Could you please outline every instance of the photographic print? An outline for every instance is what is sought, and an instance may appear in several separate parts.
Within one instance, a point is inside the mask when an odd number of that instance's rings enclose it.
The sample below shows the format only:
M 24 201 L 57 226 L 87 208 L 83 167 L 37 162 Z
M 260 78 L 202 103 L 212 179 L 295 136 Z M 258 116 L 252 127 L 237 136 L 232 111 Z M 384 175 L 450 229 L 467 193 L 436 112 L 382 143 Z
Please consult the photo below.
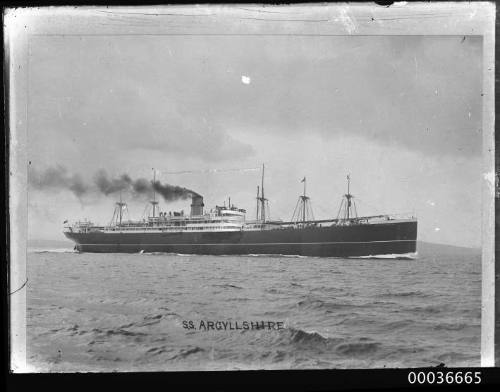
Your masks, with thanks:
M 69 372 L 384 368 L 481 366 L 492 359 L 492 299 L 482 303 L 493 277 L 493 34 L 494 6 L 485 3 L 393 5 L 363 5 L 96 7 L 18 9 L 6 11 L 9 75 L 12 359 L 15 372 Z

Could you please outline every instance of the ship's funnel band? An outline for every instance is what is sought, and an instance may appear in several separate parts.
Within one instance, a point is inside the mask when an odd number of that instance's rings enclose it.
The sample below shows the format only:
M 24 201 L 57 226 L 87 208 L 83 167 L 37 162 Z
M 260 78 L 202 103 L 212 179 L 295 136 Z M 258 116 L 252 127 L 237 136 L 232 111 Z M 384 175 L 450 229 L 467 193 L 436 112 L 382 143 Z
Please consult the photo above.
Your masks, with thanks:
M 193 195 L 192 197 L 191 212 L 191 216 L 199 216 L 203 215 L 203 209 L 204 205 L 203 201 L 203 197 L 199 195 Z

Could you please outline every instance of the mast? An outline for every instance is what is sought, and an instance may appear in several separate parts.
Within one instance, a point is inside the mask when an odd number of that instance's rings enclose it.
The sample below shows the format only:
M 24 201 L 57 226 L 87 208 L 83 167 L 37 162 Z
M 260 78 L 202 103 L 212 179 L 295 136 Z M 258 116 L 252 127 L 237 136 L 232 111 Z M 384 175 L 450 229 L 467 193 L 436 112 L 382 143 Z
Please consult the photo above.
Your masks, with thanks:
M 260 194 L 260 189 L 258 185 L 257 188 L 257 194 L 256 201 L 257 199 L 256 209 L 256 220 L 259 220 L 259 210 Z
M 293 213 L 291 221 L 297 223 L 301 222 L 302 226 L 306 226 L 306 222 L 314 220 L 314 215 L 312 209 L 310 198 L 306 194 L 306 176 L 300 182 L 304 183 L 303 194 L 299 195 L 297 203 Z
M 264 182 L 265 166 L 263 163 L 262 165 L 261 187 L 257 186 L 257 191 L 256 216 L 256 220 L 261 220 L 263 224 L 266 220 L 266 205 L 267 199 L 265 198 L 264 189 Z M 267 205 L 267 210 L 269 210 L 268 206 Z
M 357 211 L 356 204 L 354 200 L 354 196 L 350 192 L 350 174 L 348 174 L 346 178 L 347 180 L 347 193 L 343 195 L 343 197 L 340 205 L 338 214 L 337 215 L 337 219 L 341 219 L 347 222 L 353 218 L 357 218 Z
M 119 223 L 121 226 L 122 222 L 122 211 L 123 207 L 122 196 L 122 192 L 120 189 L 120 196 L 119 209 L 120 207 L 119 216 Z
M 303 215 L 303 223 L 305 223 L 306 219 L 306 211 L 305 204 L 307 199 L 306 196 L 306 178 L 305 176 L 303 180 L 304 184 L 304 191 L 302 199 L 304 204 L 304 208 L 302 209 Z
M 153 219 L 156 215 L 156 207 L 158 203 L 156 200 L 156 193 L 155 189 L 156 183 L 156 170 L 153 168 L 152 167 L 153 173 L 153 183 L 152 181 L 153 189 L 153 199 L 151 202 L 153 210 L 152 218 L 153 216 Z
M 123 218 L 123 211 L 125 208 L 127 204 L 122 200 L 122 191 L 120 191 L 120 198 L 118 202 L 116 202 L 116 206 L 114 210 L 112 221 L 112 225 L 113 223 L 116 225 L 121 226 Z
M 347 178 L 347 192 L 346 196 L 347 200 L 347 219 L 349 219 L 349 212 L 351 205 L 350 185 L 350 176 L 348 173 Z
M 264 224 L 265 222 L 266 217 L 265 206 L 265 202 L 266 200 L 264 194 L 264 175 L 265 167 L 263 163 L 262 165 L 262 172 L 261 191 L 261 217 Z

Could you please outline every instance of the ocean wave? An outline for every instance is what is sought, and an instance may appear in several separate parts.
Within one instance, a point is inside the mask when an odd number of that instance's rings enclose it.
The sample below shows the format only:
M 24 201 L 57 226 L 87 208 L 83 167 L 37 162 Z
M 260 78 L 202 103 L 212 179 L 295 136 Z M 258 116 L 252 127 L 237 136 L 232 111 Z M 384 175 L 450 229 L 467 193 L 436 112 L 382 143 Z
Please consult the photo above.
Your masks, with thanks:
M 95 334 L 98 335 L 102 335 L 107 337 L 114 336 L 124 336 L 131 337 L 142 336 L 146 336 L 147 334 L 142 332 L 134 331 L 130 331 L 120 327 L 119 327 L 115 329 L 113 329 L 103 330 L 99 328 L 95 328 L 90 331 L 90 332 Z M 89 343 L 92 344 L 94 343 Z
M 346 355 L 353 356 L 360 355 L 371 354 L 378 350 L 380 343 L 378 342 L 354 342 L 352 343 L 343 343 L 336 346 L 335 349 L 336 353 L 342 355 Z
M 367 304 L 363 305 L 348 303 L 341 303 L 327 302 L 320 299 L 314 299 L 309 298 L 299 301 L 297 304 L 298 307 L 310 310 L 322 310 L 326 312 L 326 313 L 330 313 L 334 312 L 338 310 L 354 308 L 364 308 L 370 305 Z
M 71 333 L 69 333 L 71 336 L 78 335 L 76 334 L 80 335 L 84 334 L 88 331 L 80 330 L 79 324 L 75 324 L 65 329 L 67 331 Z
M 181 349 L 179 353 L 168 359 L 170 360 L 179 359 L 183 359 L 193 354 L 200 353 L 205 351 L 206 350 L 198 346 L 193 347 L 188 349 Z
M 148 256 L 198 256 L 194 254 L 181 254 L 169 252 L 163 252 L 159 251 L 153 252 L 146 252 L 143 250 L 140 251 L 136 253 L 138 254 Z
M 349 257 L 349 258 L 370 259 L 384 259 L 405 260 L 415 260 L 419 257 L 417 252 L 414 253 L 398 254 L 391 254 L 375 255 L 361 256 L 357 256 Z
M 78 254 L 79 252 L 73 249 L 65 248 L 28 248 L 28 252 L 31 253 L 41 254 L 46 253 L 71 253 Z
M 141 322 L 135 324 L 138 325 L 136 326 L 142 327 L 154 325 L 160 323 L 162 319 L 165 316 L 162 314 L 158 314 L 156 315 L 149 315 L 145 316 Z
M 237 257 L 240 256 L 255 257 L 272 258 L 307 258 L 310 256 L 296 255 L 276 254 L 249 254 L 245 255 L 233 255 Z
M 163 252 L 165 251 L 155 251 L 147 252 L 143 250 L 139 250 L 141 251 L 134 253 L 135 255 L 154 256 L 168 256 L 189 257 L 206 257 L 211 255 L 192 254 L 186 253 L 185 253 Z
M 412 312 L 416 312 L 428 314 L 438 314 L 450 309 L 451 305 L 446 304 L 443 304 L 439 305 L 433 305 L 421 306 L 417 306 L 411 309 Z
M 407 327 L 412 326 L 415 324 L 415 320 L 405 319 L 403 320 L 399 320 L 393 321 L 383 324 L 383 329 L 387 331 L 392 331 L 403 328 Z
M 381 343 L 373 341 L 368 338 L 360 338 L 356 341 L 350 342 L 344 338 L 328 336 L 319 332 L 312 330 L 309 331 L 290 327 L 286 329 L 286 330 L 281 342 L 289 345 L 296 346 L 301 349 L 311 351 L 318 353 L 326 350 L 331 351 L 343 356 L 354 356 L 367 354 L 371 354 L 378 350 Z
M 243 289 L 244 288 L 236 285 L 230 284 L 217 284 L 212 286 L 216 287 L 227 288 Z
M 471 353 L 467 353 L 459 352 L 451 351 L 453 352 L 449 352 L 441 354 L 437 356 L 437 360 L 443 362 L 449 363 L 453 363 L 459 361 L 469 361 L 472 359 L 477 360 L 477 357 L 479 357 L 479 353 L 475 355 Z
M 329 338 L 315 331 L 306 331 L 306 330 L 290 328 L 290 339 L 291 343 L 306 344 L 325 344 L 325 345 L 329 343 Z
M 158 324 L 164 320 L 165 318 L 174 319 L 178 318 L 179 316 L 177 313 L 170 311 L 165 313 L 159 314 L 148 315 L 144 316 L 142 320 L 121 325 L 117 327 L 118 330 L 128 332 L 126 329 L 131 328 L 139 328 L 146 327 Z
M 130 328 L 136 326 L 136 323 L 127 323 L 129 324 L 125 324 L 118 327 L 120 329 Z
M 144 320 L 157 320 L 162 318 L 164 316 L 161 314 L 158 314 L 154 315 L 146 315 L 144 318 Z
M 91 366 L 96 369 L 141 370 L 185 370 L 217 368 L 298 368 L 331 366 L 336 367 L 381 367 L 392 363 L 402 367 L 424 366 L 445 361 L 448 366 L 460 363 L 477 364 L 480 325 L 480 287 L 467 272 L 479 268 L 476 259 L 461 261 L 459 269 L 455 258 L 422 259 L 408 270 L 408 262 L 316 259 L 272 258 L 193 256 L 140 255 L 77 253 L 72 254 L 31 254 L 29 267 L 34 278 L 27 292 L 27 333 L 33 348 L 33 355 L 53 366 L 49 356 L 60 347 L 66 352 L 62 362 L 82 359 L 85 363 L 71 362 L 74 367 Z M 199 330 L 184 330 L 182 320 L 221 316 L 236 319 L 284 321 L 285 329 L 202 334 Z M 451 351 L 477 353 L 467 358 L 456 357 Z M 123 357 L 123 364 L 113 364 L 114 354 Z M 330 270 L 341 271 L 342 275 L 329 276 Z M 95 358 L 101 354 L 109 358 L 99 361 Z M 271 294 L 273 289 L 282 290 L 282 294 Z M 236 277 L 243 268 L 246 276 Z M 225 309 L 234 309 L 233 314 L 226 314 Z M 247 262 L 256 266 L 247 270 Z M 445 353 L 440 362 L 435 358 Z M 93 348 L 94 354 L 85 353 Z
M 335 345 L 342 341 L 340 338 L 335 338 L 326 336 L 316 331 L 312 330 L 309 331 L 301 329 L 297 329 L 292 327 L 287 327 L 280 335 L 275 343 L 275 344 L 289 346 L 289 345 L 298 346 L 302 349 L 305 349 L 313 351 L 322 350 Z
M 151 256 L 169 255 L 172 256 L 189 257 L 193 256 L 204 257 L 210 256 L 226 258 L 226 257 L 239 258 L 251 257 L 260 258 L 278 258 L 301 259 L 352 259 L 384 259 L 407 260 L 412 260 L 417 258 L 413 256 L 399 255 L 386 255 L 364 256 L 354 256 L 350 257 L 338 256 L 310 256 L 294 254 L 268 254 L 264 253 L 260 254 L 198 254 L 183 253 L 163 252 L 160 251 L 156 252 L 146 252 L 141 250 L 135 254 L 141 254 Z M 332 272 L 336 274 L 341 272 Z
M 442 324 L 438 324 L 433 327 L 434 330 L 457 331 L 464 329 L 468 327 L 474 326 L 474 324 L 458 323 L 440 323 Z
M 127 330 L 123 329 L 112 329 L 105 331 L 105 333 L 108 336 L 118 335 L 123 336 L 128 336 L 132 337 L 137 336 L 146 336 L 147 334 L 142 332 L 132 331 Z
M 150 256 L 159 256 L 164 255 L 184 257 L 205 257 L 210 256 L 228 258 L 226 257 L 243 258 L 247 257 L 268 258 L 308 258 L 313 256 L 294 255 L 280 254 L 212 254 L 214 255 L 183 253 L 166 252 L 158 251 L 148 252 L 141 250 L 135 254 L 138 254 Z
M 153 347 L 147 350 L 146 353 L 147 356 L 154 355 L 159 355 L 165 352 L 170 351 L 168 346 L 162 345 L 164 346 L 154 347 Z
M 419 290 L 414 291 L 391 292 L 388 292 L 374 295 L 377 297 L 381 298 L 400 297 L 408 297 L 412 296 L 425 297 L 429 296 L 429 295 Z

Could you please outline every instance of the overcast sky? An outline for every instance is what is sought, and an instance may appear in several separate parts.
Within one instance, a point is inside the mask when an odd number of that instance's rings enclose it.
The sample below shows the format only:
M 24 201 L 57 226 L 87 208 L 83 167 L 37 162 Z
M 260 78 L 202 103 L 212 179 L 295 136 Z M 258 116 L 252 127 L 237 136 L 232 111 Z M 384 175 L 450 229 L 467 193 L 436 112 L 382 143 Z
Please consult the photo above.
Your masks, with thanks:
M 270 201 L 272 218 L 290 219 L 302 186 L 300 181 L 305 175 L 316 218 L 335 217 L 350 172 L 360 215 L 416 212 L 419 222 L 419 239 L 432 242 L 479 247 L 481 238 L 482 41 L 481 37 L 379 36 L 41 36 L 30 39 L 28 155 L 32 168 L 39 170 L 60 165 L 89 179 L 102 167 L 112 175 L 127 174 L 150 178 L 152 166 L 161 171 L 160 180 L 191 188 L 204 196 L 207 208 L 223 202 L 227 197 L 254 217 L 256 188 L 260 179 L 259 171 L 201 174 L 166 175 L 170 171 L 256 167 L 266 163 L 266 195 Z M 29 229 L 31 238 L 61 239 L 63 219 L 73 220 L 86 217 L 102 224 L 110 221 L 117 194 L 106 197 L 91 195 L 79 199 L 69 191 L 29 189 Z M 128 200 L 132 218 L 141 218 L 146 200 Z M 183 208 L 189 211 L 189 200 L 161 206 L 166 210 Z

